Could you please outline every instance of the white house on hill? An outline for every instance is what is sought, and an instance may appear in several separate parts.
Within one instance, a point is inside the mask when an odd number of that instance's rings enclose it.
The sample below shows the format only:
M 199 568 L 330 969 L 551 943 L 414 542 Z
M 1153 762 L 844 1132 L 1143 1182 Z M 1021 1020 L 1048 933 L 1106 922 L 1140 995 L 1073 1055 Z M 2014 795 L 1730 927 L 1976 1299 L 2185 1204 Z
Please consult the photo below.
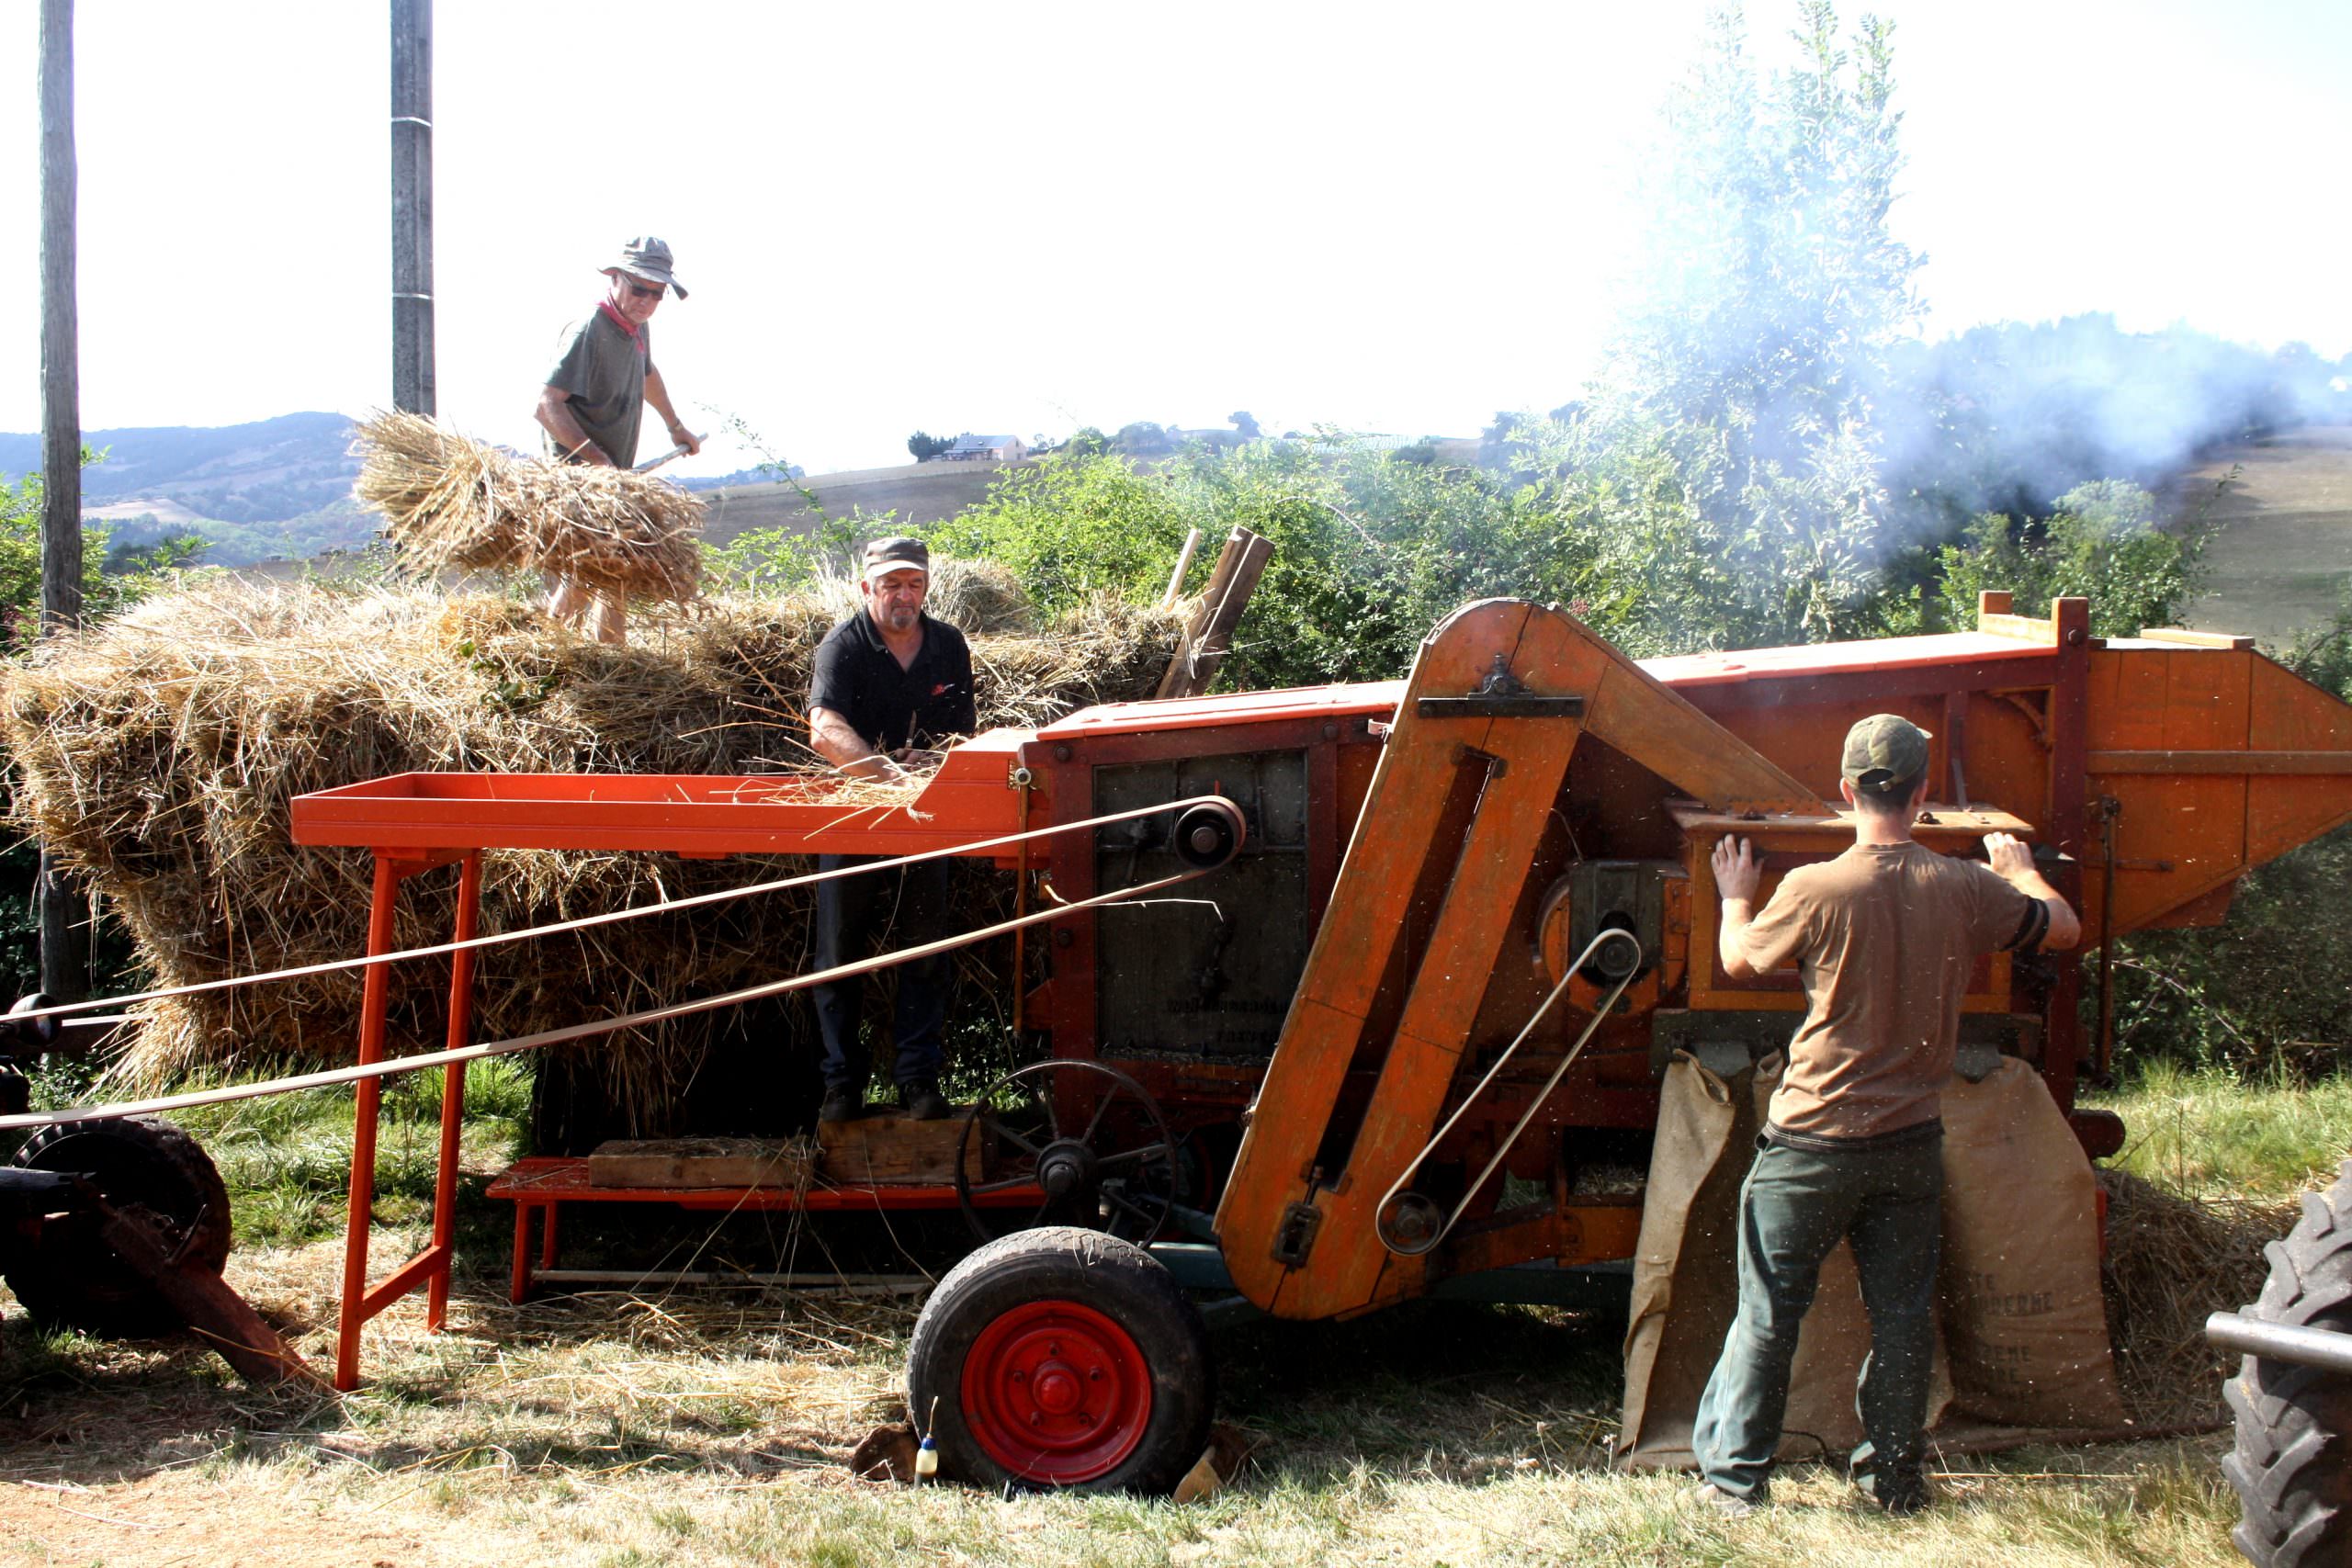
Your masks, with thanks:
M 939 456 L 939 460 L 982 460 L 1010 463 L 1022 461 L 1028 455 L 1029 447 L 1022 438 L 1012 434 L 977 434 L 967 433 L 959 437 L 952 447 Z

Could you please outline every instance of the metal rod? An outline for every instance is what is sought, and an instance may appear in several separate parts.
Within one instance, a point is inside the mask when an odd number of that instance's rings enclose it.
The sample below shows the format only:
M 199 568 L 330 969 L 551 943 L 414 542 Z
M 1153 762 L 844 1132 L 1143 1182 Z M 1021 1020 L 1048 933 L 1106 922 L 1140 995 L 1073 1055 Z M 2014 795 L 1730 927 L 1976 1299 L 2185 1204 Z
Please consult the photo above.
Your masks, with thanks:
M 8 1013 L 6 1017 L 17 1021 L 76 1014 L 98 1008 L 115 1007 L 355 969 L 370 969 L 411 959 L 440 956 L 720 903 L 739 898 L 949 857 L 975 855 L 979 852 L 1205 804 L 1235 809 L 1224 796 L 1208 794 L 961 844 L 729 889 L 514 931 L 453 942 L 130 994 L 94 998 Z
M 2122 808 L 2119 798 L 2107 795 L 2098 800 L 2102 852 L 2098 969 L 2099 998 L 2095 1051 L 2095 1071 L 2102 1083 L 2111 1077 L 2114 1021 L 2114 901 L 2116 865 L 2116 823 Z
M 879 1275 L 831 1275 L 806 1272 L 723 1272 L 702 1270 L 656 1271 L 557 1269 L 534 1270 L 535 1283 L 605 1283 L 628 1285 L 667 1284 L 771 1286 L 807 1291 L 825 1291 L 844 1293 L 918 1293 L 930 1290 L 936 1281 L 924 1276 Z
M 2255 1357 L 2352 1375 L 2352 1334 L 2314 1327 L 2265 1322 L 2228 1312 L 2215 1312 L 2206 1319 L 2205 1337 L 2216 1348 Z

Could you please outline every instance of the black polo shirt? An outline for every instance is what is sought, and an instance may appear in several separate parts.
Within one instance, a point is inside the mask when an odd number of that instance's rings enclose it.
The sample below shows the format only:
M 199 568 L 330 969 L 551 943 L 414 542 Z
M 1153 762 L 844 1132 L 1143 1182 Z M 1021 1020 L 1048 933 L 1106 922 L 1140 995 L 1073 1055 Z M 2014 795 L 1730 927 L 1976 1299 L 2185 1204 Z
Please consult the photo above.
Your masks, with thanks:
M 968 735 L 977 728 L 976 701 L 968 645 L 959 630 L 925 614 L 920 617 L 923 641 L 912 665 L 902 669 L 868 612 L 863 611 L 830 631 L 816 651 L 809 704 L 841 715 L 863 739 L 885 753 L 908 746 L 938 746 L 953 736 Z

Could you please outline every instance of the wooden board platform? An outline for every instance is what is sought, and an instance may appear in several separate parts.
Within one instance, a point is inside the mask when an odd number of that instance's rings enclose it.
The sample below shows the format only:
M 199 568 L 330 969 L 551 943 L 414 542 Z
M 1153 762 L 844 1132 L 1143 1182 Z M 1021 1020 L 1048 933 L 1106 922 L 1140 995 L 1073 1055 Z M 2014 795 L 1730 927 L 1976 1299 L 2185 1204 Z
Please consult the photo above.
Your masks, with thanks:
M 953 1183 L 956 1159 L 963 1137 L 967 1106 L 956 1106 L 946 1118 L 922 1122 L 884 1111 L 846 1122 L 819 1124 L 819 1173 L 831 1181 L 849 1183 Z M 965 1156 L 968 1181 L 987 1180 L 996 1138 L 985 1113 Z
M 595 1187 L 638 1189 L 798 1187 L 808 1179 L 813 1153 L 806 1140 L 777 1141 L 740 1138 L 694 1138 L 644 1141 L 614 1140 L 599 1145 L 587 1157 L 589 1179 Z

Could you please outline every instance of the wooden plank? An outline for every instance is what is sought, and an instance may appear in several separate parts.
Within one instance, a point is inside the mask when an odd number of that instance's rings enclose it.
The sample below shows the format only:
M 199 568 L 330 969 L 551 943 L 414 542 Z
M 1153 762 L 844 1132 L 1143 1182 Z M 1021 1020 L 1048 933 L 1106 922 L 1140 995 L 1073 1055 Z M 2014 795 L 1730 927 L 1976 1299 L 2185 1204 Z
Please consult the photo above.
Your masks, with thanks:
M 2141 640 L 2206 649 L 2245 650 L 2253 649 L 2256 640 L 2253 637 L 2209 632 L 2179 627 L 2143 628 L 2138 635 Z
M 1414 1293 L 1427 1266 L 1424 1258 L 1391 1258 L 1374 1225 L 1380 1199 L 1428 1141 L 1445 1108 L 1464 1050 L 1512 924 L 1508 918 L 1522 888 L 1578 737 L 1573 721 L 1531 724 L 1494 721 L 1483 749 L 1502 761 L 1490 773 L 1347 1161 L 1344 1181 L 1312 1200 L 1324 1213 L 1317 1247 L 1280 1290 L 1272 1310 L 1279 1315 L 1320 1318 L 1359 1310 L 1378 1297 Z M 1529 617 L 1510 664 L 1540 695 L 1604 687 L 1615 675 L 1607 644 L 1563 615 L 1539 611 Z
M 1408 911 L 1464 765 L 1464 748 L 1482 747 L 1498 720 L 1424 720 L 1413 712 L 1412 697 L 1472 691 L 1490 671 L 1494 652 L 1516 650 L 1534 607 L 1517 602 L 1487 601 L 1459 610 L 1431 632 L 1419 649 L 1389 741 L 1383 749 L 1361 814 L 1220 1203 L 1216 1224 L 1237 1288 L 1262 1308 L 1271 1309 L 1286 1271 L 1270 1255 L 1287 1207 L 1314 1195 L 1310 1171 L 1385 974 L 1403 940 Z
M 1229 536 L 1197 608 L 1178 644 L 1154 695 L 1163 699 L 1196 696 L 1207 691 L 1230 645 L 1231 637 L 1272 554 L 1272 542 L 1246 529 L 1235 528 Z
M 2037 644 L 2055 646 L 2058 640 L 2055 622 L 2007 614 L 1979 614 L 1977 629 L 1984 634 L 2010 637 Z
M 890 1114 L 872 1115 L 845 1122 L 819 1124 L 819 1173 L 836 1182 L 945 1183 L 955 1180 L 955 1163 L 960 1146 L 965 1148 L 967 1180 L 987 1180 L 988 1157 L 995 1141 L 991 1123 L 985 1120 L 966 1145 L 964 1137 L 966 1107 L 958 1106 L 945 1118 L 923 1122 Z
M 639 1141 L 616 1140 L 601 1144 L 586 1156 L 589 1183 L 604 1188 L 654 1189 L 746 1187 L 797 1187 L 808 1178 L 812 1154 L 804 1142 L 727 1137 Z
M 1804 811 L 1815 808 L 1820 797 L 1802 783 L 1580 624 L 1561 615 L 1565 629 L 1602 656 L 1583 722 L 1583 731 L 1629 757 L 1675 786 L 1721 810 Z

